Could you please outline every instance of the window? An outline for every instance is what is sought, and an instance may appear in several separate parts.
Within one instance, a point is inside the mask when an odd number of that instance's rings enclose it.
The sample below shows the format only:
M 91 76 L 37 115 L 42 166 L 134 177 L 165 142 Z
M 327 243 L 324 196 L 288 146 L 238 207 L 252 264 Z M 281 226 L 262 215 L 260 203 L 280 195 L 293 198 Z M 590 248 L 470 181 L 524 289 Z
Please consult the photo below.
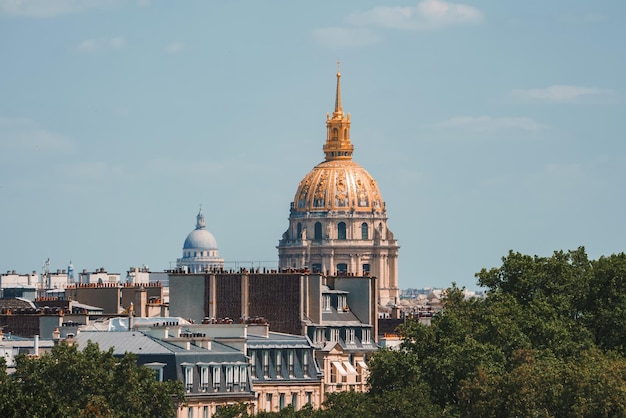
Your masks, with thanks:
M 185 380 L 185 387 L 187 392 L 191 391 L 193 387 L 193 367 L 191 366 L 185 366 L 185 374 L 184 372 Z
M 220 371 L 220 367 L 213 367 L 212 369 L 212 373 L 213 387 L 214 391 L 218 391 L 220 387 L 220 379 L 221 375 Z
M 293 377 L 294 375 L 294 361 L 295 353 L 293 349 L 292 349 L 288 351 L 288 372 L 290 377 Z
M 338 328 L 334 328 L 330 330 L 330 340 L 333 341 L 339 341 L 340 334 L 340 330 Z
M 276 373 L 277 378 L 282 378 L 282 352 L 279 350 L 277 350 L 275 359 Z
M 251 373 L 251 377 L 254 378 L 256 377 L 256 352 L 253 351 L 251 354 L 250 359 Z
M 240 390 L 243 391 L 244 391 L 246 387 L 247 377 L 247 369 L 245 366 L 241 366 L 240 369 Z
M 233 378 L 233 367 L 231 366 L 226 366 L 226 370 L 225 368 L 226 374 L 226 387 L 227 391 L 232 391 L 234 381 Z
M 209 386 L 209 367 L 203 365 L 200 369 L 200 388 L 202 392 L 206 392 L 208 390 Z
M 280 393 L 279 396 L 279 410 L 281 410 L 285 408 L 285 395 L 284 393 Z
M 239 386 L 240 372 L 239 370 L 241 368 L 238 366 L 234 366 L 233 371 L 233 382 L 235 386 Z
M 333 128 L 333 131 L 332 140 L 338 140 L 338 130 L 337 128 Z
M 206 404 L 203 408 L 203 418 L 209 418 L 209 406 L 206 406 Z
M 320 343 L 324 342 L 324 329 L 321 329 L 319 328 L 315 330 L 315 343 Z
M 338 295 L 337 298 L 338 301 L 337 306 L 337 310 L 340 311 L 347 311 L 348 309 L 347 299 L 346 295 Z
M 362 266 L 364 276 L 365 275 L 369 275 L 370 271 L 370 264 L 363 264 Z
M 327 312 L 330 311 L 331 311 L 331 299 L 330 295 L 323 295 L 322 302 L 322 310 Z
M 306 397 L 306 403 L 312 406 L 313 406 L 312 401 L 312 392 L 306 392 L 305 399 Z
M 188 407 L 188 418 L 193 418 L 193 407 Z
M 347 328 L 349 329 L 346 329 L 346 343 L 349 344 L 354 344 L 355 342 L 355 330 L 351 328 Z
M 291 404 L 294 410 L 297 410 L 298 408 L 298 394 L 294 392 L 291 396 Z
M 263 372 L 265 377 L 269 377 L 269 352 L 266 350 L 264 350 L 263 353 Z
M 313 263 L 312 266 L 312 272 L 315 273 L 320 273 L 322 269 L 322 264 L 320 263 Z
M 320 222 L 316 222 L 314 226 L 314 240 L 322 240 L 322 226 Z
M 162 382 L 163 380 L 163 369 L 165 365 L 164 363 L 146 363 L 144 365 L 153 370 L 155 380 L 158 381 Z
M 361 239 L 365 240 L 369 239 L 368 226 L 368 224 L 364 222 L 361 226 Z
M 303 368 L 304 376 L 307 377 L 308 377 L 309 359 L 308 355 L 309 355 L 308 351 L 304 351 L 303 354 Z
M 339 222 L 338 225 L 338 240 L 346 240 L 346 224 L 343 222 Z
M 271 393 L 267 393 L 266 396 L 266 400 L 265 411 L 267 412 L 271 412 L 272 410 L 272 395 Z
M 302 237 L 302 225 L 303 224 L 299 223 L 297 225 L 297 234 L 296 238 L 299 239 L 303 238 Z
M 362 332 L 362 343 L 367 344 L 369 344 L 371 341 L 371 330 L 369 329 L 363 329 Z
M 346 274 L 347 272 L 347 264 L 345 263 L 340 263 L 338 264 L 337 265 L 337 274 Z

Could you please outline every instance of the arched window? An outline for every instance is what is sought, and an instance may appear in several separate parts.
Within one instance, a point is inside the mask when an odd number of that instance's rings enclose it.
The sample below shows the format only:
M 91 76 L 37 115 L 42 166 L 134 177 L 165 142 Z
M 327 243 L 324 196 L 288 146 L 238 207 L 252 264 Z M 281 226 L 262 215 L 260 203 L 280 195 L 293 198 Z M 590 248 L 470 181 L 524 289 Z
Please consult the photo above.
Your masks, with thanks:
M 364 222 L 361 226 L 361 235 L 362 235 L 361 239 L 365 240 L 369 239 L 368 226 L 368 224 Z
M 302 235 L 302 227 L 301 223 L 298 223 L 297 226 L 297 232 L 296 239 L 300 239 Z
M 338 225 L 338 239 L 341 240 L 346 240 L 346 225 L 344 222 L 340 222 Z
M 320 222 L 316 222 L 314 228 L 314 240 L 322 240 L 322 226 Z
M 336 128 L 333 129 L 333 134 L 332 139 L 334 140 L 338 140 L 338 129 Z

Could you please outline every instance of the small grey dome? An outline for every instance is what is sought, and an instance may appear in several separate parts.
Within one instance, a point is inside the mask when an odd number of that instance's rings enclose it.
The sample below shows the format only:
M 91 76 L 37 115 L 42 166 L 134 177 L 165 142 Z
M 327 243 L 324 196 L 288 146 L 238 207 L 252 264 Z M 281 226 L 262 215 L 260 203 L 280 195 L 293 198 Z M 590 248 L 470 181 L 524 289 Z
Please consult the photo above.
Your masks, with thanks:
M 197 220 L 196 229 L 189 233 L 184 243 L 183 250 L 189 249 L 208 250 L 218 250 L 217 243 L 214 237 L 206 228 L 204 216 L 200 211 L 197 216 Z
M 203 228 L 204 229 L 197 229 L 191 232 L 187 237 L 184 243 L 183 249 L 215 250 L 218 249 L 216 241 L 213 235 L 207 230 Z

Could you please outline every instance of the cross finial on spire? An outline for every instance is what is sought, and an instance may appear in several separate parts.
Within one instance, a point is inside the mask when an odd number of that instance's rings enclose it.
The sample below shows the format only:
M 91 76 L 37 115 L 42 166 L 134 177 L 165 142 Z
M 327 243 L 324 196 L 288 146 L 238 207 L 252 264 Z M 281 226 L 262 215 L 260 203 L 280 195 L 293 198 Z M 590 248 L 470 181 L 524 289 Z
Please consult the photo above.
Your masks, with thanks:
M 338 68 L 337 73 L 338 76 L 340 76 L 340 65 L 341 63 L 340 59 L 338 59 L 337 64 Z

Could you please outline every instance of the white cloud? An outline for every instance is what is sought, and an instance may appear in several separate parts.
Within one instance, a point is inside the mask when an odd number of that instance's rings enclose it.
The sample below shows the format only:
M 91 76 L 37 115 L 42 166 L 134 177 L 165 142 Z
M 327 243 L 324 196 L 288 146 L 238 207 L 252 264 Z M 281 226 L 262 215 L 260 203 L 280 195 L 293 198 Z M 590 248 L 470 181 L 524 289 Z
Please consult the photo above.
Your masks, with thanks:
M 355 12 L 346 19 L 352 25 L 377 27 L 387 29 L 414 30 L 432 30 L 460 24 L 472 24 L 479 23 L 484 19 L 481 11 L 471 6 L 455 3 L 450 3 L 440 0 L 425 0 L 413 7 L 390 7 L 382 6 L 363 12 Z
M 0 0 L 0 15 L 16 16 L 40 18 L 48 18 L 66 14 L 76 13 L 91 9 L 96 9 L 109 7 L 114 5 L 118 1 L 114 0 Z
M 0 118 L 0 150 L 16 150 L 32 152 L 64 152 L 69 150 L 72 146 L 70 139 L 62 135 L 51 132 L 41 128 L 31 120 L 22 118 L 18 119 L 12 119 Z
M 516 89 L 512 91 L 513 96 L 522 101 L 557 103 L 572 103 L 605 101 L 615 99 L 616 95 L 614 91 L 609 89 L 602 89 L 579 86 L 567 85 L 553 85 L 545 88 L 525 89 Z
M 398 6 L 394 7 L 382 6 L 373 8 L 369 10 L 352 13 L 345 18 L 345 26 L 320 28 L 313 31 L 313 38 L 320 44 L 331 47 L 353 47 L 370 45 L 379 43 L 382 39 L 377 30 L 385 29 L 408 30 L 413 31 L 434 30 L 461 24 L 476 24 L 483 21 L 483 13 L 477 8 L 463 4 L 446 2 L 442 0 L 423 0 L 415 6 L 403 7 Z
M 172 54 L 178 53 L 182 51 L 185 47 L 184 43 L 178 42 L 170 42 L 165 48 L 165 52 Z
M 503 130 L 519 130 L 529 132 L 537 132 L 547 127 L 530 118 L 524 117 L 497 117 L 481 116 L 477 117 L 463 116 L 449 119 L 436 125 L 437 127 L 450 128 L 462 128 L 478 132 L 489 132 Z
M 124 48 L 126 46 L 126 42 L 125 38 L 119 36 L 108 39 L 86 39 L 79 43 L 77 49 L 82 52 L 94 52 L 106 50 L 116 50 Z
M 313 31 L 313 37 L 318 43 L 329 47 L 339 48 L 346 47 L 354 47 L 370 45 L 380 42 L 380 37 L 369 29 L 359 28 L 330 27 L 326 28 L 321 28 Z

